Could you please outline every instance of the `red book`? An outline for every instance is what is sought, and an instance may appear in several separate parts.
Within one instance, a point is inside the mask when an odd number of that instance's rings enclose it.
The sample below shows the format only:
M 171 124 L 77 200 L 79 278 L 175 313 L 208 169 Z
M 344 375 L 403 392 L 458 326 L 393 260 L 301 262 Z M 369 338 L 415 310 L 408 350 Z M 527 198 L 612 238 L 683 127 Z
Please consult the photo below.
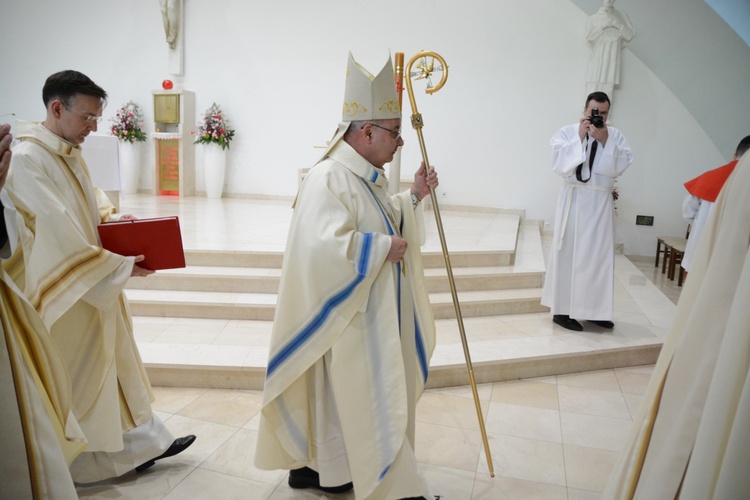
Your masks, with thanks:
M 152 218 L 106 222 L 99 225 L 98 230 L 102 245 L 107 250 L 125 256 L 145 255 L 145 260 L 136 264 L 146 269 L 153 270 L 180 268 L 185 268 L 185 259 L 180 230 L 179 221 L 175 215 L 170 217 Z

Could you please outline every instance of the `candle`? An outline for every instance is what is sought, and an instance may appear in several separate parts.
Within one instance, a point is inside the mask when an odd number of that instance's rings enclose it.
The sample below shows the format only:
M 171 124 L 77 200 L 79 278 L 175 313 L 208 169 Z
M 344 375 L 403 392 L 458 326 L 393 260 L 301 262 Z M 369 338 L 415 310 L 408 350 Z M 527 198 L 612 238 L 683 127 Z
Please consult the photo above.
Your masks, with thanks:
M 395 57 L 395 82 L 399 100 L 399 106 L 401 107 L 402 103 L 403 83 L 404 59 L 404 52 L 396 52 Z

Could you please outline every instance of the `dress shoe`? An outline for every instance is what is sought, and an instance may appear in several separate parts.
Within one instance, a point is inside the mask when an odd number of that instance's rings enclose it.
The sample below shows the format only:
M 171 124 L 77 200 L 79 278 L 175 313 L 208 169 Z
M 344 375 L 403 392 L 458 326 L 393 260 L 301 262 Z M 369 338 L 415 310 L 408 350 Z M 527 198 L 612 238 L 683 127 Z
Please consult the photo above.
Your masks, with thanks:
M 307 467 L 304 467 L 299 469 L 290 470 L 288 483 L 291 488 L 297 489 L 314 488 L 327 493 L 341 493 L 349 491 L 353 488 L 353 483 L 350 482 L 339 486 L 321 486 L 320 484 L 318 472 Z
M 572 319 L 567 315 L 553 315 L 553 322 L 558 325 L 569 330 L 576 331 L 583 331 L 583 327 L 579 322 L 574 319 Z
M 177 438 L 163 454 L 140 465 L 134 469 L 138 472 L 142 472 L 155 464 L 155 461 L 173 456 L 180 453 L 189 447 L 195 441 L 196 437 L 195 435 L 189 435 L 183 437 Z
M 614 323 L 612 321 L 604 320 L 586 320 L 596 325 L 604 328 L 611 329 L 614 327 Z

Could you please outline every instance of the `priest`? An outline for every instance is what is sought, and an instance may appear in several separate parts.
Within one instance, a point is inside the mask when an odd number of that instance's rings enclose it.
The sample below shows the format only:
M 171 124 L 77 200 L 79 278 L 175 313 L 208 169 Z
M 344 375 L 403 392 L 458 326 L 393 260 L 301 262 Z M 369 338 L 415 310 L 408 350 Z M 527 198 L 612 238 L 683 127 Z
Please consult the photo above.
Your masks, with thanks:
M 68 469 L 69 464 L 85 446 L 85 438 L 71 410 L 71 385 L 63 360 L 37 313 L 0 266 L 0 378 L 3 382 L 0 386 L 0 439 L 3 449 L 0 455 L 0 470 L 4 471 L 0 485 L 0 498 L 41 498 L 57 500 L 78 498 Z M 0 259 L 8 259 L 18 244 L 18 225 L 21 220 L 3 188 L 7 175 L 11 154 L 9 147 L 11 141 L 10 126 L 4 123 L 0 128 Z
M 682 214 L 684 219 L 691 224 L 690 232 L 681 265 L 686 271 L 690 271 L 694 253 L 711 209 L 724 184 L 733 171 L 739 159 L 750 147 L 750 135 L 743 138 L 738 145 L 734 154 L 733 160 L 723 166 L 710 170 L 683 184 L 688 192 L 684 199 L 682 207 Z
M 424 238 L 421 200 L 439 184 L 434 169 L 419 168 L 411 189 L 395 195 L 388 194 L 384 166 L 404 143 L 401 137 L 401 114 L 390 59 L 375 77 L 357 63 L 349 54 L 342 121 L 323 158 L 306 175 L 300 188 L 289 232 L 270 347 L 255 464 L 262 469 L 290 469 L 289 484 L 292 488 L 313 488 L 334 494 L 354 489 L 356 498 L 396 499 L 409 498 L 433 498 L 417 464 L 414 450 L 415 406 L 426 382 L 430 357 L 435 346 L 435 324 L 425 286 L 420 248 Z
M 129 306 L 122 291 L 130 276 L 146 276 L 152 272 L 136 265 L 144 256 L 126 257 L 103 250 L 98 237 L 96 225 L 119 216 L 105 194 L 93 185 L 87 167 L 81 156 L 81 145 L 89 133 L 97 130 L 107 93 L 81 72 L 67 70 L 51 75 L 45 83 L 42 96 L 48 114 L 42 123 L 19 122 L 17 137 L 21 142 L 14 147 L 6 188 L 11 199 L 24 218 L 18 250 L 6 264 L 7 271 L 42 318 L 64 359 L 72 384 L 72 409 L 88 441 L 88 448 L 70 465 L 74 481 L 84 483 L 118 476 L 135 468 L 143 470 L 159 459 L 179 453 L 193 442 L 194 436 L 175 439 L 151 409 L 153 394 L 134 339 Z
M 551 139 L 553 172 L 561 177 L 562 184 L 557 203 L 553 243 L 550 251 L 541 304 L 551 309 L 554 323 L 569 330 L 582 331 L 583 327 L 576 318 L 586 320 L 598 327 L 613 329 L 614 285 L 614 213 L 615 181 L 631 165 L 633 156 L 628 143 L 621 131 L 607 124 L 610 107 L 609 97 L 604 92 L 593 92 L 587 96 L 582 115 L 577 123 L 564 126 L 555 133 Z
M 748 468 L 750 433 L 750 267 L 750 154 L 746 153 L 740 160 L 716 201 L 699 243 L 688 280 L 678 303 L 673 324 L 663 346 L 634 422 L 633 429 L 602 497 L 608 499 L 746 499 L 750 488 Z

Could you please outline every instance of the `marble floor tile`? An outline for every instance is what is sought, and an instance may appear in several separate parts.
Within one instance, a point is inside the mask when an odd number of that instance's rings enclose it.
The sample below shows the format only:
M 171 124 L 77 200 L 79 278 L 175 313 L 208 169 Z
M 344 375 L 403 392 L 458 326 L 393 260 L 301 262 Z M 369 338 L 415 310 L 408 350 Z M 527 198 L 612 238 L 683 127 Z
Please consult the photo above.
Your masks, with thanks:
M 499 383 L 495 383 L 490 401 L 495 402 L 555 410 L 559 410 L 557 390 L 555 385 L 534 379 L 529 379 L 525 380 L 513 381 Z
M 181 410 L 179 411 L 179 415 L 237 427 L 242 427 L 254 416 L 260 411 L 262 400 L 262 391 L 244 391 L 221 389 L 210 389 Z
M 651 377 L 651 373 L 641 373 L 624 370 L 614 370 L 614 373 L 618 381 L 620 388 L 623 393 L 640 395 L 644 394 Z
M 631 417 L 634 419 L 640 409 L 643 399 L 643 395 L 623 394 L 627 406 Z
M 562 442 L 560 428 L 560 412 L 554 410 L 492 402 L 487 416 L 486 427 L 488 433 L 527 438 L 558 443 Z
M 568 500 L 600 500 L 601 496 L 600 492 L 591 491 L 574 488 L 568 488 Z
M 152 405 L 153 409 L 174 414 L 186 407 L 202 395 L 211 389 L 199 388 L 169 387 L 153 387 L 153 392 L 156 398 Z
M 632 419 L 625 419 L 566 412 L 562 411 L 560 415 L 562 438 L 562 443 L 579 446 L 614 451 L 620 451 L 624 445 L 632 425 Z
M 622 394 L 618 391 L 611 391 L 574 387 L 570 386 L 558 385 L 558 394 L 561 411 L 625 419 L 630 418 L 630 414 Z
M 447 500 L 470 500 L 477 472 L 422 463 L 419 467 L 432 494 L 439 495 Z
M 557 383 L 560 385 L 585 388 L 614 391 L 620 390 L 620 386 L 613 370 L 603 370 L 580 373 L 557 375 Z
M 617 460 L 618 452 L 570 445 L 563 445 L 565 457 L 565 466 L 567 486 L 573 488 L 597 492 L 602 492 Z
M 497 476 L 493 478 L 488 475 L 477 475 L 471 497 L 472 500 L 522 499 L 525 500 L 567 500 L 568 496 L 567 489 L 563 486 L 502 476 Z
M 430 423 L 445 426 L 478 431 L 479 425 L 477 409 L 473 399 L 439 393 L 427 390 L 420 399 L 417 407 L 416 418 L 418 422 Z M 483 416 L 486 420 L 490 402 L 480 400 Z
M 76 489 L 79 499 L 102 499 L 113 498 L 136 499 L 164 499 L 174 487 L 179 484 L 195 470 L 194 466 L 181 463 L 172 463 L 168 466 L 158 463 L 145 472 L 138 475 L 134 470 L 116 478 L 87 485 L 77 485 Z
M 231 475 L 273 485 L 277 485 L 288 475 L 288 471 L 281 470 L 267 471 L 259 469 L 254 465 L 254 459 L 258 435 L 257 431 L 246 429 L 239 429 L 233 435 L 205 460 L 201 467 L 210 470 L 223 472 Z
M 520 437 L 506 436 L 495 434 L 489 434 L 488 438 L 492 455 L 494 469 L 496 476 L 506 477 L 561 486 L 566 486 L 565 467 L 562 444 Z M 489 470 L 483 455 L 476 470 L 480 474 L 487 474 Z
M 418 461 L 435 465 L 470 471 L 476 470 L 483 439 L 478 431 L 420 422 L 416 429 L 415 451 Z
M 175 487 L 165 496 L 163 500 L 181 500 L 188 499 L 192 500 L 247 499 L 266 499 L 276 490 L 276 485 L 255 481 L 225 473 L 204 469 L 196 469 Z

